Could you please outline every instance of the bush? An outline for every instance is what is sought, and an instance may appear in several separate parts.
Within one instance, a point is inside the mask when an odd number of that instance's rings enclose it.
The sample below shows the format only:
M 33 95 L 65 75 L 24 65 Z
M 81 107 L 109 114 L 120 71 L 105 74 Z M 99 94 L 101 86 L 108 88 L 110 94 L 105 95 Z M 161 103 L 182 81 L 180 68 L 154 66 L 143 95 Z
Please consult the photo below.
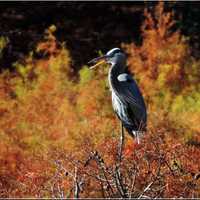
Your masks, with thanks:
M 108 67 L 105 65 L 91 72 L 85 65 L 79 72 L 79 77 L 74 78 L 71 66 L 72 60 L 65 44 L 58 41 L 54 35 L 56 28 L 53 24 L 45 32 L 44 38 L 26 58 L 13 64 L 16 70 L 15 72 L 3 71 L 0 76 L 0 167 L 0 197 L 48 197 L 52 198 L 77 197 L 148 197 L 199 197 L 200 192 L 198 186 L 199 180 L 199 137 L 198 133 L 200 129 L 199 124 L 199 61 L 191 57 L 190 50 L 187 40 L 179 31 L 171 31 L 174 24 L 172 13 L 165 13 L 162 1 L 156 8 L 155 13 L 145 12 L 146 19 L 142 27 L 143 42 L 141 46 L 130 44 L 126 45 L 130 70 L 135 73 L 135 77 L 143 91 L 148 107 L 148 131 L 142 140 L 142 144 L 138 147 L 127 134 L 121 163 L 117 156 L 120 127 L 119 121 L 113 112 L 107 78 Z M 40 54 L 40 59 L 35 59 L 34 54 Z
M 155 9 L 155 13 L 148 12 L 146 9 L 144 13 L 145 19 L 141 29 L 143 37 L 143 40 L 141 46 L 137 46 L 133 44 L 124 45 L 128 54 L 129 54 L 128 61 L 129 68 L 133 72 L 141 87 L 151 110 L 151 108 L 166 110 L 166 113 L 170 114 L 170 117 L 175 116 L 174 119 L 178 123 L 185 124 L 185 126 L 196 127 L 196 121 L 190 121 L 190 123 L 186 120 L 176 120 L 184 113 L 189 119 L 193 118 L 193 113 L 190 113 L 190 109 L 195 109 L 196 114 L 199 116 L 198 102 L 200 101 L 199 96 L 199 86 L 200 80 L 198 75 L 199 73 L 199 61 L 192 58 L 188 41 L 186 37 L 182 35 L 179 30 L 173 31 L 176 23 L 173 19 L 173 12 L 164 12 L 164 2 L 159 2 Z

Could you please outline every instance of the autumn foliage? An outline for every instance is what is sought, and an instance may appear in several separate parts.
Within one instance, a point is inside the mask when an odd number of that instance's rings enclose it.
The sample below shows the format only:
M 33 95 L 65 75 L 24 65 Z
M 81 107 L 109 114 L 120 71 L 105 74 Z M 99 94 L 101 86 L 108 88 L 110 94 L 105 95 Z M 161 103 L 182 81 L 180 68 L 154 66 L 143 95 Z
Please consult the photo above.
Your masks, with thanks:
M 141 45 L 129 44 L 122 44 L 122 48 L 128 53 L 128 66 L 143 92 L 148 109 L 148 130 L 139 146 L 126 134 L 125 145 L 121 164 L 117 159 L 118 143 L 120 131 L 120 124 L 112 109 L 110 94 L 107 78 L 108 66 L 103 66 L 93 71 L 89 70 L 87 66 L 83 66 L 76 77 L 71 67 L 72 59 L 65 43 L 59 42 L 54 35 L 56 28 L 53 24 L 44 32 L 44 39 L 39 42 L 34 50 L 23 60 L 13 63 L 14 71 L 3 71 L 0 75 L 0 197 L 55 197 L 59 198 L 79 196 L 86 197 L 200 197 L 200 139 L 199 135 L 200 131 L 200 83 L 200 61 L 192 57 L 188 40 L 179 30 L 175 30 L 174 26 L 176 22 L 173 18 L 173 13 L 165 11 L 162 1 L 156 7 L 154 12 L 144 11 L 145 20 L 141 28 L 142 40 Z M 9 41 L 7 38 L 0 38 L 0 53 Z M 41 58 L 35 58 L 34 53 L 41 54 Z

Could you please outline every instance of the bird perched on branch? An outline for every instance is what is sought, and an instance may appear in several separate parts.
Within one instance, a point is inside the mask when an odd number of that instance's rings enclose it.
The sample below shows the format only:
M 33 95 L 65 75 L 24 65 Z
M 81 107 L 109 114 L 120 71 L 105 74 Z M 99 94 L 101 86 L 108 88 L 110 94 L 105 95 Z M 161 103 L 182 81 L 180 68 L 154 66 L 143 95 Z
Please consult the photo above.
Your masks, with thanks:
M 128 132 L 131 136 L 135 137 L 138 143 L 139 143 L 142 132 L 146 131 L 147 116 L 145 103 L 141 93 L 135 81 L 132 77 L 127 68 L 126 63 L 126 57 L 122 50 L 118 48 L 113 48 L 104 55 L 97 58 L 92 59 L 88 64 L 95 64 L 89 68 L 92 69 L 104 63 L 107 63 L 111 65 L 109 71 L 108 77 L 110 88 L 112 95 L 112 102 L 113 108 L 122 123 L 122 132 L 124 126 Z

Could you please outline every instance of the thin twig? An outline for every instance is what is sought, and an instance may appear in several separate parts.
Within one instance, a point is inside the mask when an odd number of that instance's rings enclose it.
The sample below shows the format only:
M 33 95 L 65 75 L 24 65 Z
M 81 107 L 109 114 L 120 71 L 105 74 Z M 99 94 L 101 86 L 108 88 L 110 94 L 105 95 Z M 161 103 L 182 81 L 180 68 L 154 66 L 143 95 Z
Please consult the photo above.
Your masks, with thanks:
M 74 176 L 74 198 L 77 199 L 79 198 L 80 189 L 78 179 L 77 171 L 78 171 L 76 166 L 75 165 Z
M 148 187 L 145 187 L 145 188 L 138 198 L 138 199 L 142 198 L 145 192 L 149 190 L 150 190 L 151 185 L 155 182 L 153 181 L 146 186 Z
M 129 192 L 129 198 L 131 199 L 132 198 L 132 194 L 135 184 L 136 177 L 136 173 L 134 173 L 134 178 L 132 178 L 130 191 Z

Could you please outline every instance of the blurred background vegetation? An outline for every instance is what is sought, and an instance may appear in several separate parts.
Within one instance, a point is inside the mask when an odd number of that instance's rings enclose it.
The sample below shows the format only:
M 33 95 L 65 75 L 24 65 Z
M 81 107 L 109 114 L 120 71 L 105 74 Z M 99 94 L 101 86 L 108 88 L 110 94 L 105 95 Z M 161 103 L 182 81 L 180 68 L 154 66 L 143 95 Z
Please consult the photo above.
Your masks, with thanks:
M 199 155 L 200 151 L 200 63 L 199 52 L 200 8 L 198 3 L 168 2 L 100 2 L 96 3 L 64 2 L 54 2 L 46 4 L 45 2 L 29 3 L 24 2 L 12 3 L 1 2 L 0 7 L 0 66 L 1 70 L 0 79 L 0 197 L 52 197 L 57 195 L 61 189 L 67 196 L 72 196 L 73 181 L 61 173 L 59 177 L 54 174 L 58 171 L 54 161 L 62 162 L 72 171 L 73 167 L 66 160 L 66 154 L 72 159 L 86 160 L 90 152 L 96 150 L 100 151 L 106 162 L 111 166 L 116 159 L 116 150 L 120 127 L 111 107 L 110 93 L 107 81 L 108 66 L 104 66 L 94 71 L 90 71 L 86 63 L 92 58 L 114 47 L 122 47 L 127 54 L 127 64 L 143 92 L 148 109 L 148 131 L 139 151 L 142 159 L 148 153 L 152 156 L 150 140 L 162 139 L 158 144 L 172 169 L 176 160 L 176 176 L 168 174 L 166 166 L 162 168 L 163 176 L 162 183 L 166 186 L 160 197 L 199 197 L 200 192 L 198 175 L 200 171 Z M 92 179 L 87 178 L 87 182 L 82 197 L 102 197 L 97 183 Z M 131 139 L 127 135 L 127 140 L 124 152 L 127 160 L 127 167 L 131 167 L 131 161 L 136 159 L 133 154 L 135 150 Z M 146 166 L 141 158 L 136 161 L 145 169 L 137 177 L 137 193 L 144 187 L 146 178 Z M 84 169 L 80 167 L 80 173 L 84 173 Z M 56 184 L 57 190 L 51 190 Z M 151 169 L 156 169 L 157 163 Z M 177 171 L 177 166 L 182 170 Z

